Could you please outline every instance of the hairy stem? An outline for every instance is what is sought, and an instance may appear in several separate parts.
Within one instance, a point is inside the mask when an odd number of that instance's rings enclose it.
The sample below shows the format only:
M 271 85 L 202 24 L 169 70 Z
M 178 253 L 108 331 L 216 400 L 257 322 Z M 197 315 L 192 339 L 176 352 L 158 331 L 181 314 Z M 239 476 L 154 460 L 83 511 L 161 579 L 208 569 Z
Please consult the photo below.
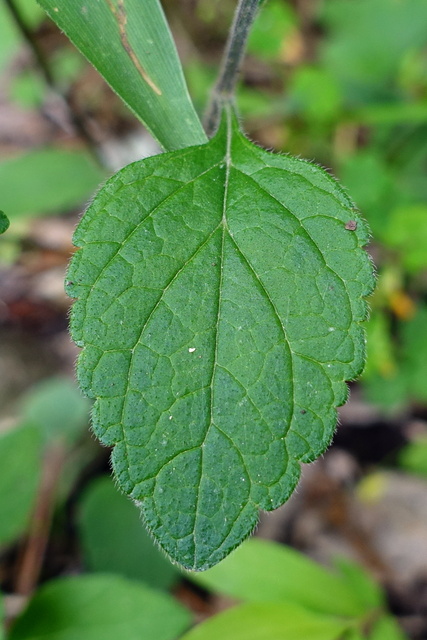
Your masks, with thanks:
M 218 127 L 221 110 L 221 106 L 223 102 L 231 101 L 234 95 L 236 85 L 239 71 L 244 55 L 247 41 L 249 33 L 257 12 L 262 0 L 239 0 L 225 49 L 219 75 L 213 90 L 210 102 L 205 118 L 205 126 L 208 136 L 212 136 Z

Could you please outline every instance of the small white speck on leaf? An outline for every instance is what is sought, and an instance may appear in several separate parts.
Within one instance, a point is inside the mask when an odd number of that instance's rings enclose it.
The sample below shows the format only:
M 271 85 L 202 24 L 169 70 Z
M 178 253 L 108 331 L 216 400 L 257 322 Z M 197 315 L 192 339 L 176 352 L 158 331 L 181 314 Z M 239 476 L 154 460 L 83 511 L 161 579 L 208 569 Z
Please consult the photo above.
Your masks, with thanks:
M 192 353 L 196 351 L 196 348 L 190 348 L 188 349 L 189 353 Z
M 173 418 L 173 416 L 169 416 L 169 420 L 172 420 Z

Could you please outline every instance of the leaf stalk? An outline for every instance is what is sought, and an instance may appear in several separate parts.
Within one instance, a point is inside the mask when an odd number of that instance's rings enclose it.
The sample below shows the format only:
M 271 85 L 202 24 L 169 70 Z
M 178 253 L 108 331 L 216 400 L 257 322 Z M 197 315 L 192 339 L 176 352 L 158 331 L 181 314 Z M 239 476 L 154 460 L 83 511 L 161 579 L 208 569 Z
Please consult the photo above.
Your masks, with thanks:
M 219 124 L 222 104 L 233 100 L 240 67 L 245 53 L 248 36 L 253 23 L 262 0 L 239 0 L 235 13 L 232 26 L 230 30 L 223 57 L 218 77 L 213 89 L 210 101 L 205 117 L 205 128 L 208 136 L 211 137 L 215 132 Z

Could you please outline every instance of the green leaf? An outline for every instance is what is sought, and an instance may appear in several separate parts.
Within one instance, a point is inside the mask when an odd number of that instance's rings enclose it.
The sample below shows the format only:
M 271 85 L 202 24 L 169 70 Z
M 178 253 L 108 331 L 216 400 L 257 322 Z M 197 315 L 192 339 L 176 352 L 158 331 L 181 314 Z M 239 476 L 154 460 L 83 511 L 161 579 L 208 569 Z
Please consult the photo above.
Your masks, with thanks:
M 283 603 L 279 605 L 269 604 L 248 604 L 228 610 L 211 618 L 184 635 L 181 640 L 235 640 L 340 640 L 348 625 L 342 621 L 324 616 L 314 614 L 292 604 Z
M 396 620 L 391 616 L 385 615 L 378 620 L 374 626 L 373 630 L 369 636 L 369 640 L 408 640 L 408 637 L 404 634 L 402 630 L 399 626 Z
M 8 544 L 23 534 L 28 523 L 29 516 L 33 506 L 39 482 L 41 455 L 40 437 L 36 429 L 29 426 L 16 428 L 0 435 L 0 467 L 2 471 L 0 475 L 0 546 Z
M 114 446 L 113 465 L 121 488 L 140 503 L 148 527 L 166 552 L 186 568 L 205 569 L 220 561 L 248 535 L 257 523 L 259 509 L 274 510 L 288 498 L 298 482 L 301 462 L 313 461 L 328 446 L 336 426 L 336 407 L 347 399 L 345 380 L 356 377 L 364 363 L 364 333 L 359 323 L 367 316 L 364 297 L 373 287 L 372 265 L 362 247 L 368 239 L 367 228 L 335 181 L 326 172 L 304 161 L 265 152 L 248 142 L 229 115 L 215 138 L 206 145 L 142 160 L 123 169 L 102 188 L 78 227 L 74 241 L 79 248 L 68 275 L 68 293 L 77 299 L 70 324 L 75 343 L 85 347 L 77 368 L 82 390 L 97 399 L 93 416 L 94 430 L 103 443 Z
M 427 23 L 427 7 L 424 0 L 401 0 L 395 3 L 388 0 L 358 0 L 358 2 L 343 2 L 339 0 L 330 0 L 321 4 L 323 16 L 329 35 L 324 44 L 322 55 L 324 63 L 342 84 L 345 96 L 355 104 L 368 100 L 375 102 L 390 96 L 390 86 L 402 62 L 402 58 L 407 51 L 424 47 L 427 41 L 426 35 Z
M 86 152 L 72 151 L 67 151 L 56 149 L 41 149 L 0 163 L 0 183 L 1 205 L 11 219 L 18 217 L 44 215 L 66 211 L 79 206 L 88 198 L 99 183 L 105 176 L 89 157 Z M 22 188 L 22 176 L 25 176 L 25 188 Z
M 400 466 L 407 471 L 427 477 L 427 437 L 423 436 L 416 439 L 404 447 L 400 453 L 399 458 Z
M 2 234 L 6 232 L 6 231 L 9 227 L 10 223 L 7 217 L 4 213 L 4 212 L 0 210 L 0 234 Z
M 179 572 L 154 545 L 152 540 L 141 525 L 139 510 L 127 498 L 120 494 L 109 477 L 103 477 L 92 483 L 84 495 L 80 503 L 78 524 L 85 561 L 90 570 L 100 572 L 105 571 L 117 573 L 129 578 L 139 579 L 154 587 L 165 589 L 173 585 L 180 576 Z
M 42 382 L 32 388 L 23 401 L 23 409 L 22 418 L 24 422 L 38 427 L 46 442 L 50 442 L 56 438 L 62 438 L 70 444 L 74 443 L 80 436 L 84 427 L 88 425 L 90 404 L 72 381 L 65 378 L 55 377 Z
M 234 553 L 218 565 L 203 573 L 192 575 L 192 579 L 202 587 L 236 598 L 253 602 L 284 602 L 299 605 L 310 611 L 319 613 L 353 617 L 363 615 L 369 608 L 354 590 L 352 585 L 341 576 L 322 567 L 297 551 L 279 544 L 255 538 L 247 541 Z
M 416 273 L 427 268 L 427 253 L 426 249 L 427 241 L 427 205 L 423 204 L 417 205 L 409 205 L 400 207 L 391 212 L 384 238 L 386 245 L 397 249 L 401 254 L 401 259 L 403 264 L 408 271 Z
M 59 579 L 46 584 L 38 590 L 27 608 L 11 629 L 9 640 L 99 640 L 174 640 L 189 626 L 190 614 L 171 597 L 166 594 L 152 590 L 142 584 L 111 575 L 93 575 Z
M 165 149 L 171 150 L 206 142 L 206 137 L 189 96 L 178 56 L 160 4 L 159 0 L 104 0 L 90 3 L 85 0 L 38 0 L 41 5 L 75 45 L 89 60 Z
M 349 587 L 353 592 L 355 596 L 368 612 L 369 609 L 377 609 L 384 606 L 384 596 L 380 587 L 362 567 L 346 558 L 338 558 L 335 562 L 335 564 L 346 581 Z
M 293 8 L 289 5 L 285 4 L 279 0 L 270 0 L 260 13 L 255 22 L 250 34 L 248 42 L 248 52 L 267 60 L 273 60 L 279 58 L 285 42 L 295 29 L 297 21 Z

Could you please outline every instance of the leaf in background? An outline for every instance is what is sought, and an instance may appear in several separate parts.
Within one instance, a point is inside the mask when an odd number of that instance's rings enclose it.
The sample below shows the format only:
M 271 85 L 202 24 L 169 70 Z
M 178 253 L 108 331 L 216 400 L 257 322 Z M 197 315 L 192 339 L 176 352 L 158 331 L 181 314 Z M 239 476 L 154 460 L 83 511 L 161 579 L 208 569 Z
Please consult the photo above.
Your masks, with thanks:
M 402 350 L 403 360 L 401 368 L 407 380 L 408 396 L 412 399 L 423 401 L 427 401 L 427 342 L 426 338 L 427 316 L 427 305 L 421 305 L 417 310 L 416 314 L 409 320 L 401 323 L 402 331 Z
M 382 310 L 375 309 L 366 324 L 367 338 L 367 361 L 362 380 L 369 382 L 369 378 L 379 374 L 386 378 L 392 378 L 396 375 L 397 369 L 395 346 L 393 339 L 391 323 L 391 317 Z
M 46 380 L 33 387 L 23 400 L 23 411 L 22 418 L 24 422 L 38 427 L 46 443 L 50 442 L 56 438 L 63 438 L 71 445 L 79 438 L 83 430 L 87 426 L 89 418 L 90 403 L 81 393 L 73 382 L 65 378 L 56 377 Z
M 190 614 L 170 596 L 147 587 L 142 584 L 116 576 L 106 575 L 70 577 L 56 580 L 46 584 L 38 590 L 26 609 L 13 625 L 8 640 L 90 640 L 175 640 L 190 624 Z
M 409 640 L 407 636 L 403 632 L 394 618 L 390 616 L 382 616 L 376 623 L 374 627 L 369 636 L 369 640 Z
M 367 610 L 380 608 L 384 606 L 384 595 L 381 589 L 378 585 L 364 569 L 360 566 L 346 558 L 337 558 L 334 563 L 337 568 L 349 587 L 353 592 L 360 602 Z
M 288 98 L 291 110 L 303 115 L 311 123 L 323 123 L 337 118 L 341 108 L 342 96 L 338 85 L 335 79 L 328 71 L 312 66 L 301 66 L 293 74 L 288 87 Z
M 32 426 L 22 426 L 0 434 L 0 467 L 2 471 L 0 475 L 0 547 L 13 541 L 23 533 L 28 523 L 28 519 L 34 503 L 39 482 L 41 455 L 41 446 L 39 433 Z
M 276 60 L 280 58 L 288 39 L 295 30 L 297 22 L 295 12 L 291 6 L 278 0 L 269 0 L 263 10 L 259 15 L 251 31 L 248 42 L 248 52 L 256 55 L 265 60 Z
M 342 2 L 342 0 L 330 0 L 322 5 L 322 19 L 329 32 L 322 54 L 324 64 L 340 82 L 347 98 L 355 104 L 368 100 L 376 101 L 380 98 L 389 98 L 391 82 L 397 75 L 402 58 L 406 51 L 425 46 L 427 42 L 427 5 L 424 0 L 401 0 L 395 3 L 388 0 L 359 0 L 355 2 Z
M 350 583 L 341 576 L 322 567 L 297 551 L 279 544 L 255 538 L 247 541 L 229 557 L 215 567 L 205 572 L 192 575 L 191 579 L 205 588 L 231 597 L 254 602 L 276 602 L 293 603 L 313 612 L 352 617 L 362 615 L 367 611 L 365 599 L 361 599 Z
M 0 163 L 0 182 L 1 204 L 2 208 L 12 221 L 16 218 L 26 216 L 37 216 L 63 212 L 81 206 L 82 202 L 87 200 L 101 180 L 105 178 L 103 172 L 95 165 L 86 152 L 72 151 L 67 151 L 56 149 L 41 149 Z M 22 184 L 22 176 L 25 176 L 25 189 Z
M 401 467 L 409 472 L 425 476 L 427 477 L 427 436 L 415 439 L 403 448 L 399 455 L 399 462 Z
M 410 273 L 416 273 L 427 268 L 427 204 L 420 204 L 418 205 L 412 205 L 402 206 L 391 212 L 385 232 L 382 236 L 386 245 L 396 249 L 400 252 L 402 263 Z
M 289 497 L 299 479 L 300 463 L 314 460 L 330 443 L 336 424 L 336 407 L 347 400 L 346 380 L 357 376 L 364 364 L 364 332 L 359 323 L 367 316 L 364 297 L 373 287 L 372 265 L 362 247 L 368 239 L 367 229 L 342 190 L 326 172 L 307 162 L 262 151 L 244 138 L 229 114 L 216 137 L 208 144 L 130 164 L 105 184 L 79 225 L 74 241 L 79 248 L 68 273 L 68 294 L 78 299 L 73 308 L 71 330 L 77 345 L 86 346 L 77 366 L 80 383 L 86 394 L 97 398 L 93 416 L 94 430 L 104 444 L 114 446 L 113 464 L 121 488 L 140 503 L 148 526 L 166 552 L 186 568 L 205 569 L 220 561 L 249 534 L 257 522 L 259 510 L 274 510 Z
M 140 513 L 135 505 L 126 497 L 120 494 L 109 477 L 103 477 L 93 482 L 82 497 L 79 508 L 78 527 L 86 565 L 92 571 L 117 573 L 129 578 L 140 579 L 153 587 L 166 589 L 172 586 L 180 577 L 180 573 L 155 546 L 149 535 L 141 525 Z
M 366 217 L 377 239 L 382 239 L 387 228 L 389 211 L 399 197 L 399 193 L 396 184 L 396 177 L 384 159 L 376 151 L 367 149 L 351 154 L 342 161 L 340 172 L 340 178 Z
M 10 223 L 7 217 L 4 213 L 4 212 L 0 210 L 0 234 L 2 234 L 6 232 L 9 227 Z
M 341 620 L 315 614 L 289 603 L 283 603 L 279 605 L 269 604 L 246 604 L 223 612 L 212 617 L 183 636 L 181 640 L 245 640 L 341 640 L 349 624 Z
M 206 137 L 188 93 L 177 52 L 160 4 L 159 0 L 105 0 L 90 3 L 85 0 L 39 0 L 40 5 L 44 8 L 52 19 L 66 34 L 79 50 L 83 53 L 165 149 L 172 150 L 205 142 Z

